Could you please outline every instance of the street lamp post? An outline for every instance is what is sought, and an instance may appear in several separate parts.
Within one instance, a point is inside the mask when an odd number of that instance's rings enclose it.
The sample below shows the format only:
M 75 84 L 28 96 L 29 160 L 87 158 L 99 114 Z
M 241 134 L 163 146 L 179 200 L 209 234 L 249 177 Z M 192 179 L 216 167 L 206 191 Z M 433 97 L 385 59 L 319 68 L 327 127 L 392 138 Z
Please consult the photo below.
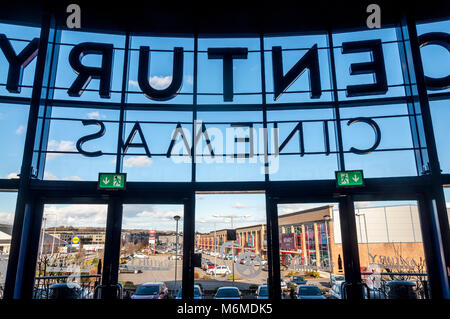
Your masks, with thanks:
M 234 256 L 235 258 L 234 249 L 235 248 L 234 246 L 235 244 L 233 240 L 232 242 L 232 284 L 234 287 L 235 276 L 234 272 L 235 274 L 234 268 L 235 270 L 234 263 L 235 263 Z M 233 227 L 233 219 L 236 218 L 246 218 L 249 216 L 240 216 L 230 215 L 226 216 L 218 215 L 213 215 L 213 217 L 220 218 L 230 218 L 231 224 L 231 229 L 235 229 Z
M 173 217 L 176 222 L 176 238 L 175 255 L 175 285 L 175 289 L 177 289 L 177 269 L 178 251 L 178 221 L 180 220 L 180 216 L 177 215 Z
M 328 223 L 331 219 L 332 218 L 328 215 L 323 216 L 323 217 L 325 221 L 326 238 L 327 251 L 328 259 L 328 267 L 330 274 L 330 279 L 331 277 L 331 272 L 332 274 L 331 265 L 331 260 L 329 244 L 329 240 L 328 227 Z

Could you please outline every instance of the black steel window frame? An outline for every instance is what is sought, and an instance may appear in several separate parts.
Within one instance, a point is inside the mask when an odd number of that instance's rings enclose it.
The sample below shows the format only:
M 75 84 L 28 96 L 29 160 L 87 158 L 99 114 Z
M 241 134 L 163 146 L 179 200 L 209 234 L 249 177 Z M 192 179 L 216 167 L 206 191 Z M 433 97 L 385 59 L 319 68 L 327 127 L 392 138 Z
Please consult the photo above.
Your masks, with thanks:
M 199 191 L 214 192 L 243 192 L 254 191 L 265 192 L 268 233 L 269 271 L 269 290 L 272 298 L 277 298 L 279 289 L 279 263 L 276 255 L 278 250 L 277 203 L 288 201 L 302 202 L 309 201 L 339 201 L 342 210 L 347 218 L 349 230 L 355 232 L 353 206 L 354 199 L 418 199 L 423 234 L 431 239 L 424 246 L 431 278 L 432 298 L 448 298 L 448 277 L 439 262 L 439 248 L 444 247 L 445 264 L 449 266 L 449 233 L 443 186 L 450 185 L 450 175 L 440 172 L 428 101 L 450 98 L 448 93 L 427 94 L 413 16 L 408 11 L 396 27 L 404 50 L 401 54 L 402 62 L 412 61 L 407 72 L 414 74 L 415 82 L 405 82 L 405 86 L 415 87 L 416 91 L 407 96 L 360 100 L 338 101 L 334 63 L 333 50 L 330 50 L 331 79 L 333 102 L 268 104 L 266 98 L 264 48 L 264 33 L 260 34 L 261 75 L 262 103 L 258 105 L 198 105 L 197 72 L 198 34 L 194 34 L 194 72 L 193 103 L 188 105 L 146 105 L 126 103 L 130 34 L 126 33 L 123 77 L 120 103 L 90 102 L 56 100 L 52 98 L 56 71 L 54 57 L 57 53 L 61 29 L 55 25 L 53 17 L 44 15 L 41 30 L 40 44 L 31 98 L 0 97 L 0 102 L 31 105 L 20 178 L 16 180 L 0 180 L 0 189 L 7 191 L 18 191 L 10 257 L 5 288 L 5 298 L 30 298 L 33 283 L 37 248 L 35 243 L 40 231 L 44 203 L 108 203 L 107 236 L 107 255 L 104 266 L 104 284 L 110 285 L 117 282 L 117 254 L 119 247 L 117 239 L 120 234 L 122 204 L 130 202 L 141 203 L 183 203 L 185 211 L 184 232 L 186 236 L 184 248 L 185 264 L 190 265 L 194 245 L 195 215 L 195 193 Z M 336 123 L 342 120 L 339 113 L 339 107 L 361 106 L 397 103 L 419 103 L 424 127 L 427 154 L 429 158 L 430 170 L 426 175 L 421 175 L 423 167 L 416 167 L 420 176 L 387 178 L 368 178 L 364 189 L 337 189 L 334 180 L 288 181 L 284 182 L 270 181 L 269 174 L 260 182 L 196 182 L 196 164 L 192 161 L 192 181 L 183 183 L 169 182 L 128 182 L 126 191 L 113 194 L 97 190 L 95 182 L 75 182 L 42 180 L 44 168 L 41 156 L 33 156 L 37 140 L 39 145 L 39 155 L 43 154 L 42 147 L 48 135 L 48 126 L 52 106 L 74 106 L 116 109 L 120 111 L 119 126 L 123 127 L 127 109 L 152 110 L 170 110 L 192 111 L 194 122 L 198 111 L 262 110 L 264 127 L 267 127 L 267 111 L 278 110 L 321 108 L 333 108 Z M 183 297 L 190 300 L 193 296 L 193 267 L 183 267 Z M 337 125 L 338 169 L 345 170 L 345 164 L 340 125 Z M 354 237 L 349 239 L 344 256 L 349 261 L 356 261 Z M 122 171 L 122 157 L 119 143 L 123 140 L 123 130 L 119 128 L 119 140 L 117 153 L 116 172 Z M 358 271 L 354 269 L 348 273 L 350 282 L 358 282 Z M 330 29 L 323 33 L 328 35 L 329 47 L 333 48 L 332 33 Z M 362 296 L 355 293 L 353 298 L 358 299 Z M 266 135 L 264 146 L 268 147 Z

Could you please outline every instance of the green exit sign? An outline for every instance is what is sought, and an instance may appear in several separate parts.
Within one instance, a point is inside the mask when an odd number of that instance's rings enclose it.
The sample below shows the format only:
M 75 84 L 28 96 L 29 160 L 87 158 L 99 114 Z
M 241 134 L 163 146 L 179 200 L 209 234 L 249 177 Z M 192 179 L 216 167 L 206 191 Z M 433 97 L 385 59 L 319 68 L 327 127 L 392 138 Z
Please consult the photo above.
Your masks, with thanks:
M 363 171 L 361 170 L 355 170 L 351 171 L 337 171 L 336 174 L 336 179 L 337 187 L 353 187 L 364 186 L 364 182 Z
M 125 189 L 126 183 L 126 173 L 99 173 L 98 188 L 99 189 Z

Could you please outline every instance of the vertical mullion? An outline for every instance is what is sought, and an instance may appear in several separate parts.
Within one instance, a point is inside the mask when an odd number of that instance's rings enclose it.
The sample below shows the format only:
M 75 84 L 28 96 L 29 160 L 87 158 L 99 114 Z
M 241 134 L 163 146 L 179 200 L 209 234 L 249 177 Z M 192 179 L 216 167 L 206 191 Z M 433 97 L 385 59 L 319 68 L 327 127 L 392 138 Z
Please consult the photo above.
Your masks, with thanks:
M 127 97 L 128 77 L 128 67 L 130 58 L 129 54 L 130 50 L 130 32 L 127 32 L 126 34 L 124 55 L 124 59 L 121 94 L 121 100 L 119 120 L 118 137 L 117 143 L 116 166 L 116 173 L 120 173 L 122 170 L 123 163 L 122 148 L 125 131 L 125 127 L 124 123 L 126 116 L 125 109 L 125 105 L 127 101 Z
M 331 28 L 329 28 L 327 34 L 329 51 L 330 55 L 329 57 L 330 65 L 331 71 L 330 69 L 333 91 L 333 104 L 334 118 L 336 122 L 335 126 L 336 142 L 338 150 L 338 169 L 344 172 L 345 168 L 345 161 L 344 157 L 343 144 L 341 124 L 341 116 L 340 116 L 337 82 L 336 69 L 334 53 L 334 48 Z
M 267 119 L 266 88 L 265 71 L 264 40 L 264 36 L 262 32 L 260 35 L 260 53 L 261 75 L 261 81 L 262 99 L 263 125 L 264 137 L 263 135 L 264 141 L 264 167 L 265 181 L 268 182 L 269 180 L 269 172 L 268 149 L 268 140 Z
M 12 299 L 15 295 L 16 286 L 21 294 L 20 288 L 24 282 L 23 268 L 34 260 L 31 258 L 20 261 L 19 258 L 22 253 L 22 249 L 27 250 L 27 242 L 22 241 L 23 236 L 35 235 L 29 225 L 23 224 L 26 223 L 25 217 L 27 209 L 34 209 L 35 206 L 29 186 L 30 180 L 32 177 L 32 166 L 39 112 L 41 105 L 41 101 L 45 98 L 46 94 L 43 84 L 47 71 L 49 59 L 48 44 L 53 32 L 55 32 L 55 20 L 53 16 L 46 11 L 42 17 L 39 48 L 34 76 L 32 94 L 30 104 L 26 136 L 25 140 L 16 205 L 13 228 L 11 236 L 11 245 L 4 291 L 4 299 Z M 36 252 L 27 252 L 31 255 Z M 27 228 L 31 234 L 27 233 Z
M 195 32 L 194 37 L 194 54 L 193 77 L 193 98 L 192 131 L 192 135 L 191 158 L 191 181 L 195 183 L 196 181 L 196 147 L 195 142 L 196 138 L 195 137 L 196 131 L 197 111 L 197 95 L 198 85 L 197 87 L 198 79 L 198 34 L 199 33 Z

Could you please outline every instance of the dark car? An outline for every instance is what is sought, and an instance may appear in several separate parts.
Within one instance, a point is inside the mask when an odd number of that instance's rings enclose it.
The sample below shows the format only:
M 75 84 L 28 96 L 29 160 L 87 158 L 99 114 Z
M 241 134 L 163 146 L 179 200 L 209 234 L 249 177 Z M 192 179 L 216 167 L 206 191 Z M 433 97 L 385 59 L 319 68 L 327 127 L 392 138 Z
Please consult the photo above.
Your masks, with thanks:
M 293 276 L 291 279 L 291 283 L 292 283 L 296 285 L 306 285 L 307 282 L 306 281 L 302 276 Z
M 131 297 L 131 299 L 167 299 L 168 297 L 168 289 L 165 284 L 166 283 L 161 282 L 157 282 L 155 283 L 146 283 L 142 284 L 138 287 L 136 291 Z
M 51 299 L 59 299 L 57 300 L 66 299 L 81 299 L 82 297 L 82 290 L 79 284 L 75 283 L 58 283 L 50 286 L 49 289 L 48 298 Z

